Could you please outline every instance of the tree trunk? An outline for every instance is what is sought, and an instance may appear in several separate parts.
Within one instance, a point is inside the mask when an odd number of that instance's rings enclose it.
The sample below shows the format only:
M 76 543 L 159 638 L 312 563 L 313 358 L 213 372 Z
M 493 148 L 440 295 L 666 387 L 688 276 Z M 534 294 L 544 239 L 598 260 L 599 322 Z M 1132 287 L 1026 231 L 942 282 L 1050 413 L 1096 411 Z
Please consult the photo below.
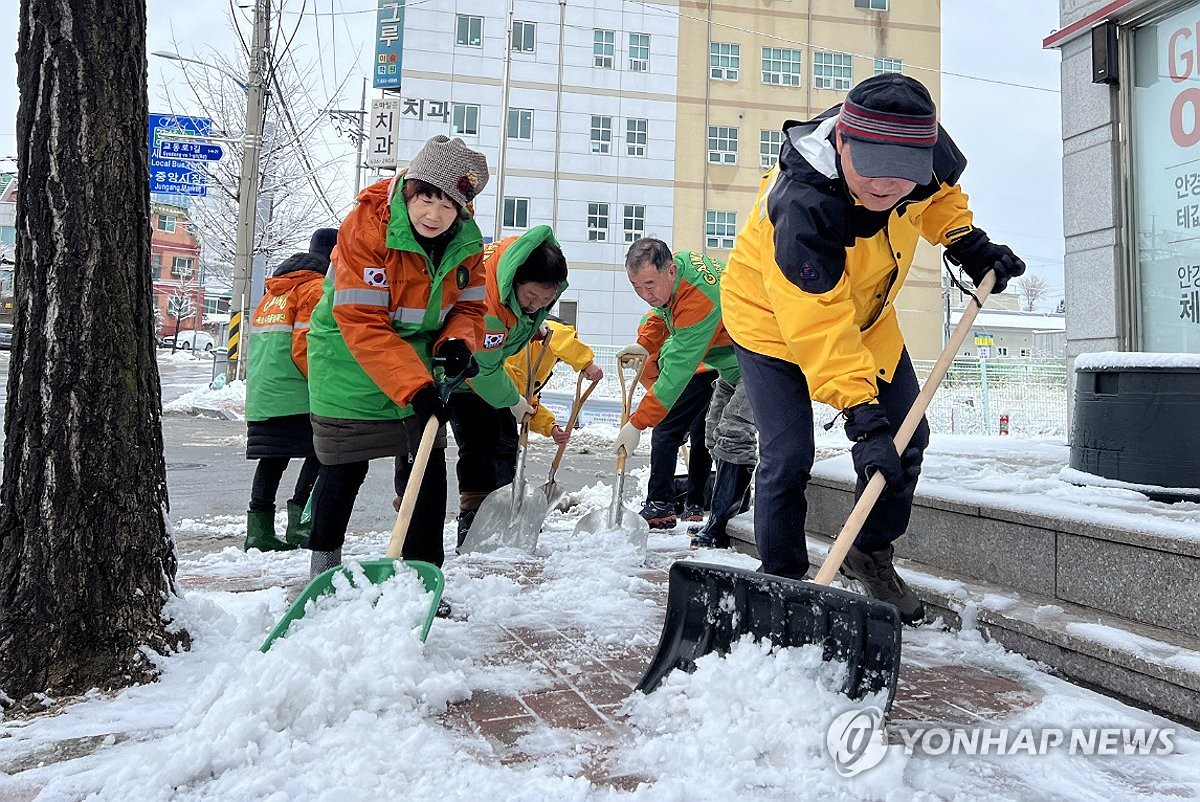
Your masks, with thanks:
M 17 60 L 20 97 L 17 126 L 19 181 L 15 291 L 15 340 L 10 363 L 0 515 L 0 703 L 33 702 L 41 692 L 52 697 L 121 687 L 154 678 L 155 669 L 144 648 L 162 653 L 186 642 L 186 633 L 169 632 L 162 609 L 174 592 L 175 553 L 164 524 L 168 506 L 162 439 L 160 387 L 154 352 L 147 157 L 146 0 L 21 0 Z

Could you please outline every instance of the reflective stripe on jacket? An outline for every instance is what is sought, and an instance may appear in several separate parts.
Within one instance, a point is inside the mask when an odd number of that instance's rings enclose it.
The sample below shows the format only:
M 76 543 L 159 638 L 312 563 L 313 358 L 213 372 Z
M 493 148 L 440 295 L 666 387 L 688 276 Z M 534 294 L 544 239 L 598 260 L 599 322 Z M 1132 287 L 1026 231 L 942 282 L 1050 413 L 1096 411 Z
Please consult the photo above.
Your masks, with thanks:
M 307 374 L 307 337 L 311 315 L 321 296 L 324 273 L 306 269 L 301 269 L 266 279 L 266 291 L 251 319 L 251 339 L 246 374 L 246 420 L 257 421 L 309 412 L 309 398 Z
M 398 176 L 369 186 L 359 195 L 358 204 L 342 223 L 322 298 L 313 315 L 309 340 L 311 412 L 322 417 L 362 420 L 393 420 L 411 416 L 410 400 L 417 390 L 431 383 L 430 355 L 445 339 L 460 338 L 473 349 L 480 347 L 486 308 L 481 234 L 474 220 L 459 221 L 438 265 L 433 265 L 412 232 Z M 393 236 L 389 238 L 389 220 L 403 222 L 392 226 Z
M 928 185 L 918 187 L 892 211 L 868 212 L 847 190 L 832 140 L 837 106 L 809 123 L 786 122 L 785 139 L 777 164 L 765 175 L 749 219 L 738 235 L 721 286 L 725 326 L 735 341 L 745 349 L 800 365 L 812 398 L 840 409 L 876 399 L 878 378 L 889 382 L 905 345 L 893 303 L 910 269 L 919 238 L 944 246 L 950 233 L 973 222 L 966 196 L 956 184 L 967 162 L 948 135 L 941 129 L 934 153 L 934 177 Z
M 702 363 L 706 363 L 732 384 L 737 384 L 740 375 L 730 338 L 722 322 L 720 283 L 724 265 L 716 260 L 693 252 L 679 252 L 674 257 L 677 273 L 671 299 L 666 307 L 655 308 L 654 312 L 662 318 L 668 334 L 658 353 L 658 376 L 629 419 L 636 428 L 643 429 L 656 425 L 668 412 Z

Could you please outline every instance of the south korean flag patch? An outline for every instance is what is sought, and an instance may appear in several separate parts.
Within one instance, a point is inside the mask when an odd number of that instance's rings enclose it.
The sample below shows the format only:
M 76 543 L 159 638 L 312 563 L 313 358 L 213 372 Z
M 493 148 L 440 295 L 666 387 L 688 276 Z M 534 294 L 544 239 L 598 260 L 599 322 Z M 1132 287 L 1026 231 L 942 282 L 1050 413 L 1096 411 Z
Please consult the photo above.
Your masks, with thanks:
M 485 333 L 483 344 L 484 349 L 493 349 L 502 345 L 506 337 L 506 332 L 494 332 L 492 333 Z
M 374 288 L 387 288 L 390 286 L 386 271 L 385 269 L 377 267 L 367 267 L 363 269 L 363 278 L 365 283 Z

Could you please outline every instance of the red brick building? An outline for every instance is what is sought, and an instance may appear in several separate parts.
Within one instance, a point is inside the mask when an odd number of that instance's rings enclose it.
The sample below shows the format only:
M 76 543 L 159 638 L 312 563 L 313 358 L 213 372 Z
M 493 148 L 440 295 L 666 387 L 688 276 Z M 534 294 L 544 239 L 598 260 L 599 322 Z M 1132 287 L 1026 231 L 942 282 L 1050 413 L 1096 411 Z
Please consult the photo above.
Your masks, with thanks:
M 151 257 L 154 295 L 157 312 L 156 320 L 162 322 L 156 334 L 160 338 L 174 335 L 176 330 L 183 331 L 204 328 L 204 288 L 200 273 L 200 246 L 192 231 L 186 208 L 158 203 L 151 203 Z

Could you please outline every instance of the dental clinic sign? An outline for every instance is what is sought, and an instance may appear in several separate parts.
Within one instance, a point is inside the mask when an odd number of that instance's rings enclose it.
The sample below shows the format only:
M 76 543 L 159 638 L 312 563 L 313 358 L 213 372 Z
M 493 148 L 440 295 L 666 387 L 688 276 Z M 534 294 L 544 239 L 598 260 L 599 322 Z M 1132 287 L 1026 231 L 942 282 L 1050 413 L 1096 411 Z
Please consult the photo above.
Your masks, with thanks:
M 1132 137 L 1134 156 L 1134 216 L 1137 252 L 1136 281 L 1141 340 L 1138 351 L 1200 353 L 1200 3 L 1194 3 L 1156 22 L 1133 28 Z

